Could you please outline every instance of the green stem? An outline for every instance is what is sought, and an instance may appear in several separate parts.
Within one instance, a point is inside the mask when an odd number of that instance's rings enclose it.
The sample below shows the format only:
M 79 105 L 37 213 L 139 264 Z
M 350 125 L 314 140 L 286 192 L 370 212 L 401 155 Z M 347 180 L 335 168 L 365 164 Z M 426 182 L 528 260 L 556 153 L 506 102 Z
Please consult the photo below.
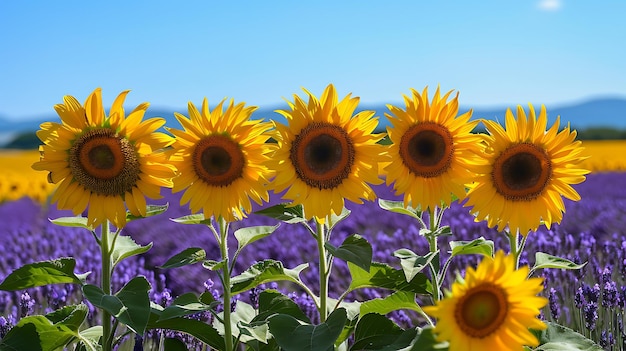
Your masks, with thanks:
M 436 207 L 434 210 L 428 207 L 430 227 L 429 226 L 430 233 L 426 236 L 429 244 L 429 252 L 438 252 L 437 236 L 433 233 L 436 231 L 438 224 L 436 218 L 437 214 L 436 211 Z M 440 301 L 441 297 L 441 290 L 439 277 L 439 273 L 432 262 L 429 263 L 429 267 L 431 271 L 433 290 L 433 296 L 434 302 Z M 439 257 L 436 258 L 439 259 Z
M 316 219 L 316 235 L 319 257 L 319 282 L 320 286 L 319 305 L 320 321 L 321 323 L 325 322 L 328 314 L 327 307 L 329 270 L 327 264 L 327 255 L 325 247 L 326 237 L 324 229 L 324 223 L 323 223 Z
M 507 236 L 509 240 L 510 244 L 511 252 L 514 256 L 515 262 L 515 268 L 518 269 L 519 267 L 519 261 L 522 253 L 526 244 L 527 236 L 522 236 L 521 242 L 518 238 L 519 234 L 518 233 L 514 234 L 507 232 Z
M 225 350 L 228 351 L 233 351 L 233 344 L 231 320 L 231 293 L 230 272 L 231 272 L 229 259 L 228 244 L 227 238 L 228 236 L 228 224 L 224 218 L 220 216 L 219 220 L 220 242 L 219 241 L 221 254 L 224 265 L 222 270 L 223 274 L 223 304 L 224 312 L 223 316 L 224 328 Z
M 110 227 L 110 222 L 106 219 L 101 227 L 101 244 L 100 242 L 101 250 L 101 287 L 105 295 L 111 295 L 111 259 L 109 243 Z M 102 310 L 103 340 L 103 351 L 111 351 L 113 338 L 112 332 L 111 317 L 110 313 L 103 309 Z

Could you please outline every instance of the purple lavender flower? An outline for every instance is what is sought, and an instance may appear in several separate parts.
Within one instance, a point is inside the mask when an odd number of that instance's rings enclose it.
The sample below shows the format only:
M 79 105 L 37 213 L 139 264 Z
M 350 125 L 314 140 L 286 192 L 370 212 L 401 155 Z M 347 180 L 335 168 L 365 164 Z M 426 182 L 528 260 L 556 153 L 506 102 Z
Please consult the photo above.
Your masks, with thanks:
M 548 296 L 549 302 L 549 306 L 552 318 L 556 321 L 560 316 L 561 312 L 558 300 L 557 292 L 555 288 L 550 288 Z

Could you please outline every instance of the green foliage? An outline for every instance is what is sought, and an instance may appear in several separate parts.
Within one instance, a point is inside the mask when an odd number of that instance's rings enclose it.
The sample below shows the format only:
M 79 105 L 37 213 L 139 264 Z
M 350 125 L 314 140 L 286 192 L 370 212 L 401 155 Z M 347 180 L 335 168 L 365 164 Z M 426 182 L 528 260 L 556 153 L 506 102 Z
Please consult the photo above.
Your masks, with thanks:
M 349 262 L 369 272 L 373 254 L 371 244 L 363 237 L 357 234 L 354 234 L 347 237 L 339 247 L 336 247 L 328 242 L 325 243 L 325 247 L 330 254 L 347 262 Z
M 470 241 L 452 241 L 449 243 L 451 250 L 451 257 L 459 255 L 479 254 L 485 256 L 489 257 L 493 257 L 494 251 L 494 245 L 493 241 L 484 239 L 485 238 L 481 237 Z
M 531 273 L 539 269 L 551 268 L 562 269 L 580 269 L 584 267 L 586 263 L 581 264 L 577 264 L 567 259 L 551 255 L 541 252 L 536 252 L 535 257 L 535 263 L 531 270 Z
M 85 283 L 85 279 L 89 273 L 75 275 L 74 270 L 76 263 L 73 258 L 60 258 L 60 259 L 38 262 L 24 265 L 10 273 L 0 285 L 0 290 L 9 291 L 21 290 L 41 286 L 52 284 L 62 284 L 71 283 L 81 285 Z
M 193 248 L 188 248 L 177 254 L 168 259 L 163 265 L 158 267 L 159 268 L 166 269 L 180 267 L 197 263 L 203 261 L 206 257 L 206 253 L 204 249 L 195 247 L 191 247 Z
M 533 331 L 541 345 L 534 350 L 538 351 L 602 351 L 601 347 L 582 335 L 566 327 L 556 324 L 548 322 L 547 325 L 547 329 L 542 331 Z
M 303 284 L 299 276 L 300 272 L 307 268 L 309 264 L 302 264 L 292 269 L 285 269 L 281 261 L 271 260 L 265 260 L 255 264 L 241 274 L 232 278 L 231 281 L 231 289 L 233 295 L 238 294 L 265 283 L 281 281 L 289 281 L 303 286 Z
M 283 314 L 276 315 L 269 320 L 269 328 L 279 346 L 286 351 L 330 351 L 334 350 L 333 346 L 342 331 L 347 319 L 346 310 L 341 308 L 331 313 L 326 321 L 318 325 L 312 325 L 301 321 L 289 315 Z
M 353 291 L 362 288 L 382 288 L 397 291 L 405 291 L 420 294 L 430 294 L 432 287 L 429 281 L 424 274 L 420 273 L 415 274 L 414 278 L 409 281 L 405 280 L 405 273 L 401 270 L 396 269 L 386 264 L 380 263 L 372 263 L 368 272 L 349 262 L 348 266 L 352 279 L 348 291 Z
M 401 265 L 406 277 L 406 281 L 411 281 L 414 277 L 430 264 L 431 261 L 438 256 L 436 252 L 430 252 L 424 256 L 420 256 L 416 254 L 412 251 L 408 249 L 399 249 L 394 252 L 394 256 L 401 260 Z

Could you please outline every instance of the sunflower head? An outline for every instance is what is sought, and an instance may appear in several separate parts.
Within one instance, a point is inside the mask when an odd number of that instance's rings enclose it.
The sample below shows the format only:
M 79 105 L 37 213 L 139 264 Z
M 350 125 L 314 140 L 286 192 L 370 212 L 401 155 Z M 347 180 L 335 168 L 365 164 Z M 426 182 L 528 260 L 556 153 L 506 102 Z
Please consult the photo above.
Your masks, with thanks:
M 251 211 L 251 199 L 260 204 L 268 199 L 267 185 L 273 173 L 266 164 L 275 145 L 268 142 L 271 123 L 249 119 L 256 107 L 246 107 L 244 103 L 236 104 L 231 100 L 225 111 L 222 100 L 211 112 L 205 97 L 200 111 L 190 102 L 188 106 L 189 118 L 178 113 L 174 114 L 184 129 L 168 129 L 175 137 L 170 161 L 178 168 L 178 174 L 174 181 L 173 191 L 186 190 L 181 199 L 181 204 L 188 203 L 193 213 L 203 211 L 205 218 L 222 217 L 228 221 L 240 219 Z
M 580 141 L 575 141 L 576 133 L 567 126 L 559 132 L 559 119 L 547 130 L 547 115 L 544 105 L 537 119 L 531 104 L 528 118 L 522 107 L 518 106 L 516 119 L 510 109 L 506 111 L 505 130 L 496 122 L 487 120 L 483 121 L 489 133 L 485 138 L 487 146 L 484 159 L 475 183 L 470 188 L 466 205 L 472 206 L 478 220 L 487 220 L 489 227 L 498 226 L 498 230 L 503 230 L 508 223 L 509 230 L 526 235 L 531 230 L 536 230 L 542 222 L 549 228 L 553 222 L 560 223 L 565 208 L 562 197 L 577 201 L 581 198 L 571 185 L 583 182 L 588 171 L 580 167 L 581 163 L 586 157 Z
M 523 350 L 524 345 L 534 347 L 538 346 L 538 340 L 528 329 L 544 330 L 547 326 L 537 318 L 541 308 L 547 304 L 547 298 L 537 296 L 543 289 L 542 278 L 527 278 L 529 271 L 527 265 L 516 270 L 513 256 L 505 255 L 503 251 L 498 251 L 493 259 L 485 258 L 476 269 L 468 267 L 463 281 L 453 283 L 451 291 L 434 306 L 424 307 L 424 311 L 438 320 L 434 331 L 439 341 L 449 341 L 451 351 L 458 350 Z
M 44 144 L 41 148 L 41 160 L 33 165 L 34 170 L 49 171 L 48 178 L 50 182 L 59 185 L 51 200 L 61 209 L 71 209 L 76 215 L 88 208 L 88 225 L 96 226 L 107 220 L 112 222 L 119 228 L 126 224 L 126 206 L 133 215 L 146 216 L 146 196 L 153 199 L 160 198 L 160 187 L 171 187 L 171 178 L 174 174 L 172 167 L 166 163 L 162 149 L 171 143 L 171 138 L 164 134 L 154 132 L 165 123 L 160 117 L 141 121 L 149 105 L 145 103 L 138 105 L 126 118 L 123 103 L 128 91 L 122 92 L 115 100 L 107 117 L 102 104 L 101 91 L 98 87 L 87 99 L 83 106 L 73 96 L 64 96 L 64 104 L 59 104 L 54 107 L 61 119 L 61 123 L 47 122 L 42 124 L 37 134 Z
M 286 190 L 283 198 L 291 200 L 294 205 L 302 204 L 309 219 L 314 217 L 323 222 L 330 213 L 340 214 L 344 206 L 345 199 L 362 204 L 362 199 L 373 200 L 376 195 L 368 184 L 380 184 L 379 164 L 385 157 L 382 147 L 378 143 L 384 135 L 372 133 L 378 124 L 373 111 L 364 111 L 354 114 L 359 100 L 348 95 L 339 101 L 333 84 L 326 86 L 320 100 L 307 90 L 308 103 L 294 94 L 294 103 L 288 102 L 290 109 L 276 111 L 286 117 L 288 125 L 277 123 L 275 136 L 278 146 L 269 166 L 277 171 L 272 184 L 274 190 L 280 192 Z
M 388 134 L 392 143 L 389 148 L 389 154 L 394 161 L 389 163 L 384 169 L 387 184 L 393 183 L 398 196 L 403 193 L 405 206 L 410 205 L 434 208 L 442 203 L 449 204 L 454 196 L 462 200 L 465 196 L 465 185 L 471 182 L 475 175 L 473 169 L 478 162 L 477 158 L 483 149 L 480 137 L 471 133 L 478 121 L 469 122 L 472 110 L 458 116 L 458 94 L 449 102 L 450 91 L 441 97 L 438 87 L 431 102 L 429 104 L 427 87 L 421 94 L 412 89 L 412 97 L 404 96 L 405 105 L 404 109 L 388 104 L 391 114 L 386 114 L 392 124 L 388 129 Z

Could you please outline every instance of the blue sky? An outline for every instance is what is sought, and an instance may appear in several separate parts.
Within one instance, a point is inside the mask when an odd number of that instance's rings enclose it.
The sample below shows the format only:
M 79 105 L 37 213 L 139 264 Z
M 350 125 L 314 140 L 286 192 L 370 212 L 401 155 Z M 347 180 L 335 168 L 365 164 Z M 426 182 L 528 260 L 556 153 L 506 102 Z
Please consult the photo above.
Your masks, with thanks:
M 4 1 L 0 4 L 0 115 L 9 118 L 32 118 L 53 113 L 52 105 L 62 102 L 63 95 L 74 95 L 82 102 L 95 87 L 102 87 L 106 107 L 120 91 L 129 89 L 128 106 L 147 101 L 155 107 L 185 109 L 188 101 L 199 103 L 205 95 L 213 104 L 226 97 L 258 106 L 282 106 L 304 87 L 318 95 L 328 83 L 335 83 L 340 96 L 352 92 L 363 104 L 396 103 L 412 88 L 420 90 L 425 86 L 459 90 L 461 105 L 470 107 L 503 106 L 531 103 L 569 103 L 600 96 L 626 96 L 626 1 L 546 0 L 507 1 L 244 1 Z

